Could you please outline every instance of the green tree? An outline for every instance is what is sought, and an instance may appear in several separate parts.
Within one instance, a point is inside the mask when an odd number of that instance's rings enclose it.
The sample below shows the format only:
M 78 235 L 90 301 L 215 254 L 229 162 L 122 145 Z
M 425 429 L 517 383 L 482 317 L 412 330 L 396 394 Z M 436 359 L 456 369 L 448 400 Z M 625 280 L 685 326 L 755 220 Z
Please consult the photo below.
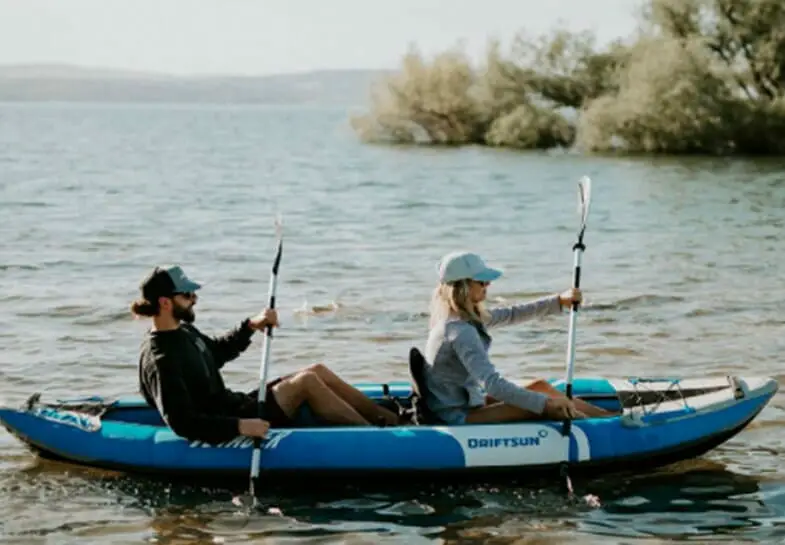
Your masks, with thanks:
M 459 47 L 437 56 L 428 63 L 413 49 L 404 57 L 400 71 L 381 82 L 372 94 L 370 113 L 351 120 L 360 137 L 371 141 L 418 142 L 447 145 L 475 144 L 532 149 L 575 145 L 589 152 L 621 151 L 652 153 L 738 154 L 780 154 L 785 152 L 785 4 L 780 0 L 647 0 L 641 14 L 641 27 L 627 45 L 622 39 L 599 49 L 591 32 L 570 32 L 562 28 L 534 38 L 523 31 L 516 36 L 508 53 L 503 51 L 498 41 L 491 42 L 482 65 L 474 68 Z
M 463 51 L 459 47 L 438 55 L 428 63 L 414 47 L 404 56 L 400 71 L 382 79 L 372 90 L 370 113 L 351 118 L 352 128 L 368 142 L 423 143 L 449 145 L 472 144 L 534 148 L 571 145 L 575 135 L 574 122 L 564 117 L 562 109 L 577 107 L 608 89 L 609 75 L 616 68 L 617 50 L 599 53 L 593 51 L 594 37 L 589 33 L 572 34 L 564 30 L 557 30 L 549 35 L 534 39 L 523 33 L 517 35 L 507 56 L 502 51 L 498 41 L 491 41 L 484 64 L 474 68 Z
M 644 31 L 620 74 L 618 91 L 604 95 L 591 103 L 581 115 L 577 140 L 578 146 L 590 151 L 605 151 L 618 148 L 634 152 L 729 154 L 733 153 L 759 154 L 782 153 L 785 124 L 783 97 L 785 82 L 779 69 L 785 62 L 785 8 L 774 0 L 650 0 L 643 13 Z
M 477 78 L 464 52 L 458 48 L 437 55 L 431 63 L 426 62 L 413 46 L 403 59 L 400 72 L 385 77 L 371 93 L 372 110 L 369 114 L 353 117 L 351 121 L 353 128 L 365 141 L 403 143 L 426 142 L 433 144 L 464 144 L 482 142 L 482 135 L 477 133 L 482 116 L 473 93 Z
M 705 151 L 724 152 L 733 145 L 732 131 L 738 102 L 728 85 L 711 70 L 708 55 L 700 45 L 693 42 L 687 43 L 664 37 L 643 40 L 635 46 L 628 63 L 619 78 L 619 92 L 605 95 L 591 102 L 580 117 L 577 142 L 578 146 L 589 151 L 604 151 L 617 148 L 638 152 L 670 152 L 691 153 Z

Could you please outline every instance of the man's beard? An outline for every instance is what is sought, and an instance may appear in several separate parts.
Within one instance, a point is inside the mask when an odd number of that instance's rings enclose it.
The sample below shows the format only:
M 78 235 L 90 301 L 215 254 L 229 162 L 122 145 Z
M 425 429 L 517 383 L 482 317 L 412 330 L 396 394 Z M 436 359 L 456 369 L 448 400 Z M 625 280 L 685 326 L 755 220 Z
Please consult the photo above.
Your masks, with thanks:
M 173 305 L 173 310 L 172 314 L 175 319 L 188 323 L 193 323 L 195 320 L 195 314 L 192 307 L 182 307 L 177 304 Z

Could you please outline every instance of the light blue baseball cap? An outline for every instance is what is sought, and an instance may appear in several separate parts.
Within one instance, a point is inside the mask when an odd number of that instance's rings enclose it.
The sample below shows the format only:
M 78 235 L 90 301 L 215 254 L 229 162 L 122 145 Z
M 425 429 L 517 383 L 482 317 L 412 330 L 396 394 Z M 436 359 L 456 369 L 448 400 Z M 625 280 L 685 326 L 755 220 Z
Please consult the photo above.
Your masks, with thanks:
M 460 251 L 462 252 L 453 252 L 446 255 L 441 259 L 439 269 L 439 275 L 441 283 L 450 283 L 462 280 L 469 279 L 481 282 L 490 282 L 495 280 L 502 276 L 502 271 L 487 266 L 483 259 L 475 253 Z

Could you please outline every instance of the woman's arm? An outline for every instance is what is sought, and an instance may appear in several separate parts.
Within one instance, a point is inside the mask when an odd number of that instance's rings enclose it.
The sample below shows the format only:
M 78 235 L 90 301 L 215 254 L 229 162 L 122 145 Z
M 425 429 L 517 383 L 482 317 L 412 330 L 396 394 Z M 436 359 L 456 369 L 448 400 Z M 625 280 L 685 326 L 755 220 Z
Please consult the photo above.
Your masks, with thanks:
M 490 318 L 485 324 L 487 328 L 505 325 L 513 325 L 536 318 L 542 317 L 560 312 L 562 308 L 560 300 L 560 295 L 556 294 L 520 304 L 494 308 L 489 310 L 490 314 Z
M 543 414 L 548 395 L 521 387 L 501 376 L 501 375 L 489 359 L 485 348 L 476 329 L 468 324 L 457 324 L 455 335 L 451 335 L 451 343 L 461 362 L 471 376 L 483 384 L 489 396 L 496 400 L 505 402 L 538 414 Z

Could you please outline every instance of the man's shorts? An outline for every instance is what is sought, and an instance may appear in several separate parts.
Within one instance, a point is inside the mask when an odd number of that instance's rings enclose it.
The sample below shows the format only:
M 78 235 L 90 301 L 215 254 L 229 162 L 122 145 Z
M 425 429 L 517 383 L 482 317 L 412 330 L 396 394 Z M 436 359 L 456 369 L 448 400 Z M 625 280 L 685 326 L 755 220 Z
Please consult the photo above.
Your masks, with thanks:
M 270 423 L 271 428 L 283 428 L 316 427 L 325 425 L 314 414 L 307 402 L 302 404 L 292 419 L 282 410 L 272 390 L 273 387 L 285 377 L 280 377 L 267 384 L 264 405 L 264 413 L 263 418 Z M 249 418 L 257 417 L 258 388 L 246 394 L 250 399 L 243 411 L 244 415 Z

